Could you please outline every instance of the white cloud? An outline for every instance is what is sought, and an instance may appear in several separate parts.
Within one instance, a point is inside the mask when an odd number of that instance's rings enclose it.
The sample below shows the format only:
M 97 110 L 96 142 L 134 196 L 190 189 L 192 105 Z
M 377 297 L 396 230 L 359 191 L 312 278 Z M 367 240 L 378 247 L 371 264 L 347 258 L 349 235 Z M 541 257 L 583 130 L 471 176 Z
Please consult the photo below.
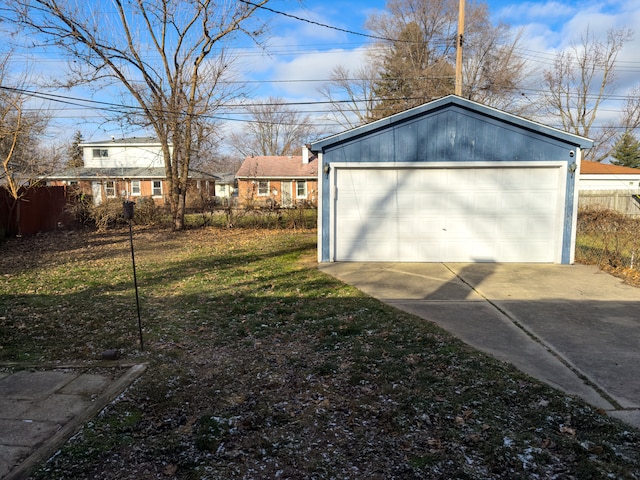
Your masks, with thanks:
M 320 85 L 329 78 L 331 72 L 335 66 L 343 65 L 353 70 L 357 68 L 365 61 L 365 48 L 357 48 L 352 50 L 336 49 L 308 53 L 296 57 L 291 60 L 274 63 L 271 76 L 275 81 L 293 79 L 301 80 L 301 82 L 283 83 L 277 85 L 277 89 L 287 96 L 293 95 L 312 96 L 317 97 L 317 90 Z
M 524 2 L 516 3 L 503 7 L 497 11 L 496 18 L 497 18 L 513 25 L 521 25 L 533 22 L 542 22 L 546 24 L 553 24 L 560 18 L 568 18 L 572 16 L 576 8 L 564 2 L 549 1 L 551 2 Z

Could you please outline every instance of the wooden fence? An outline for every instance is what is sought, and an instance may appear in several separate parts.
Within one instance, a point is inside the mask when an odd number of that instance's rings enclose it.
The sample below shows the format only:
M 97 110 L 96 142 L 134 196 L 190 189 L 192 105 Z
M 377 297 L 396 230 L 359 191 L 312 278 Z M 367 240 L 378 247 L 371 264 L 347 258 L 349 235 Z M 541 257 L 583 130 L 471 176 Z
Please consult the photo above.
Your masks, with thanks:
M 20 199 L 15 200 L 6 188 L 0 186 L 0 234 L 7 236 L 22 234 L 33 234 L 55 230 L 61 226 L 68 224 L 71 220 L 65 213 L 67 202 L 67 190 L 64 186 L 56 187 L 34 187 L 20 190 Z
M 578 204 L 580 208 L 599 208 L 616 211 L 625 215 L 634 216 L 640 216 L 640 202 L 633 197 L 640 194 L 640 192 L 626 192 L 611 190 L 592 190 L 590 191 L 580 191 Z

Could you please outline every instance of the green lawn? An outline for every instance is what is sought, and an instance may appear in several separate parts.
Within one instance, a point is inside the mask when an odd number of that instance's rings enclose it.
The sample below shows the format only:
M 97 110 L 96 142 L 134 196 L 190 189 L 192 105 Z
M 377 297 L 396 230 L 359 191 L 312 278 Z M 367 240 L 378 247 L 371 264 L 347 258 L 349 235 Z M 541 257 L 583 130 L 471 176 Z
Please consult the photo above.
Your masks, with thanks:
M 457 341 L 434 325 L 380 303 L 316 270 L 316 231 L 203 228 L 178 233 L 159 230 L 135 230 L 134 237 L 145 351 L 139 349 L 128 230 L 104 233 L 63 233 L 11 240 L 0 246 L 0 360 L 9 369 L 69 363 L 99 366 L 103 350 L 120 349 L 123 362 L 149 362 L 147 372 L 34 475 L 38 479 L 115 478 L 253 479 L 574 478 L 638 478 L 640 467 L 640 433 L 575 399 L 560 393 Z

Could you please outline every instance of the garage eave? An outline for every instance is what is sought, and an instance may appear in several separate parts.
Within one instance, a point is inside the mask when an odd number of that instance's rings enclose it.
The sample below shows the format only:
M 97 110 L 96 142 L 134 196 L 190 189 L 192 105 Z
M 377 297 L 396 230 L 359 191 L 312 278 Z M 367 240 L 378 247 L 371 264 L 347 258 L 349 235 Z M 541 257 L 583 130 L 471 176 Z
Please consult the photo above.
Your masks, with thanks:
M 310 150 L 317 154 L 327 148 L 382 129 L 434 112 L 455 106 L 499 121 L 508 124 L 536 133 L 543 136 L 552 138 L 580 149 L 587 149 L 593 146 L 593 140 L 573 134 L 526 119 L 455 95 L 450 95 L 391 116 L 346 131 L 326 138 L 311 144 Z

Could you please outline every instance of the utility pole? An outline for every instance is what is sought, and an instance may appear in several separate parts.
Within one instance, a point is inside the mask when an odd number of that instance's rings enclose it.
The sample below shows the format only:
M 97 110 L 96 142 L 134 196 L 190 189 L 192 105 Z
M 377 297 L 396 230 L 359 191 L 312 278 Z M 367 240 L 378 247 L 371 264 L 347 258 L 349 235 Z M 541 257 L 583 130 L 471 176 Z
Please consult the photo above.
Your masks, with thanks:
M 465 15 L 465 0 L 460 0 L 459 5 L 458 31 L 457 40 L 456 65 L 456 72 L 454 93 L 458 96 L 462 96 L 462 64 L 463 42 Z

